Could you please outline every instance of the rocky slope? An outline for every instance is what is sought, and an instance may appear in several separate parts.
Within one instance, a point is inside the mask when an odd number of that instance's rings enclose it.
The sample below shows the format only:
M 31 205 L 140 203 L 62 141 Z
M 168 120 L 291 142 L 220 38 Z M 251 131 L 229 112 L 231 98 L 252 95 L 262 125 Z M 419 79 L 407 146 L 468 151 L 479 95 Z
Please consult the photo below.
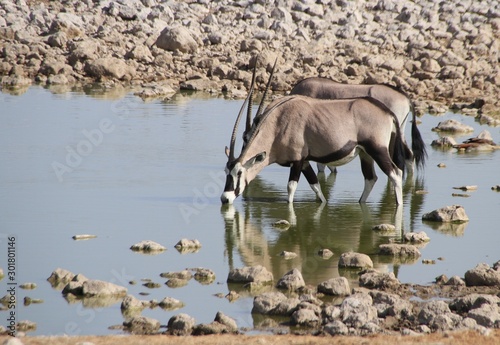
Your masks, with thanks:
M 470 0 L 438 1 L 421 0 L 409 1 L 385 0 L 352 1 L 300 0 L 251 0 L 229 1 L 189 0 L 185 1 L 135 0 L 73 0 L 59 1 L 37 0 L 5 0 L 0 3 L 0 73 L 3 89 L 26 87 L 34 82 L 52 85 L 98 82 L 112 83 L 130 83 L 150 88 L 168 85 L 175 91 L 179 88 L 210 91 L 215 93 L 226 92 L 235 97 L 245 96 L 251 75 L 250 68 L 258 55 L 260 65 L 257 82 L 262 89 L 274 59 L 278 57 L 278 70 L 271 89 L 288 92 L 297 81 L 306 77 L 319 75 L 350 83 L 389 83 L 400 87 L 412 96 L 425 111 L 432 111 L 436 100 L 439 108 L 482 108 L 483 113 L 494 114 L 499 107 L 500 79 L 499 54 L 500 6 L 497 0 L 474 1 Z

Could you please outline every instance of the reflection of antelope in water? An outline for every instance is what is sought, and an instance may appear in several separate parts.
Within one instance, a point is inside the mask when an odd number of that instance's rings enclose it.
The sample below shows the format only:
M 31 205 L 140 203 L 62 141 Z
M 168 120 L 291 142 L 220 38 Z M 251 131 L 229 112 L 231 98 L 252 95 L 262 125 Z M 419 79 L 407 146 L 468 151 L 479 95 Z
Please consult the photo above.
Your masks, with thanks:
M 248 193 L 254 202 L 243 202 L 244 211 L 240 212 L 231 205 L 226 205 L 221 208 L 225 224 L 226 251 L 230 268 L 234 268 L 234 254 L 238 254 L 244 266 L 263 265 L 278 279 L 290 269 L 296 266 L 302 273 L 307 284 L 315 284 L 344 273 L 338 271 L 337 264 L 340 254 L 350 251 L 372 254 L 383 240 L 370 229 L 379 222 L 392 222 L 393 216 L 390 212 L 384 215 L 378 215 L 376 220 L 371 218 L 378 213 L 376 208 L 354 203 L 342 203 L 333 208 L 325 208 L 316 215 L 317 204 L 305 203 L 294 205 L 262 201 L 272 200 L 279 191 L 269 194 L 273 186 L 256 177 Z M 297 225 L 285 231 L 272 228 L 271 224 L 280 219 L 289 219 L 296 214 Z M 318 255 L 318 251 L 327 248 L 335 253 L 329 260 L 325 260 Z M 278 255 L 284 250 L 295 252 L 298 258 L 287 260 Z M 387 270 L 387 265 L 378 263 L 376 256 L 371 256 L 378 270 Z

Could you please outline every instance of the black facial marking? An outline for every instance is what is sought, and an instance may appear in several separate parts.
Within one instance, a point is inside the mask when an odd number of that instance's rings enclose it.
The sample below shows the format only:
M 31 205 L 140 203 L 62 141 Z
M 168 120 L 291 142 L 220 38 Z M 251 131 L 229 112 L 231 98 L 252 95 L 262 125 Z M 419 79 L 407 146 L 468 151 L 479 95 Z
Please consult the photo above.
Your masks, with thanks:
M 234 185 L 233 176 L 229 174 L 228 174 L 226 178 L 226 183 L 224 188 L 224 192 L 234 191 Z

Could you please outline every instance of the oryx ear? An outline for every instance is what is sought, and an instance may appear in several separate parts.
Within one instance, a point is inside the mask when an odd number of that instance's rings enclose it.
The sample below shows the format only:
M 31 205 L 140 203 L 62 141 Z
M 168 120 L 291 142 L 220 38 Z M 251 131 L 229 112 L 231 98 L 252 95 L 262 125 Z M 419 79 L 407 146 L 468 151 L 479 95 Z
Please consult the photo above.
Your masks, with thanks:
M 261 163 L 266 157 L 266 152 L 262 152 L 249 159 L 243 166 L 243 167 L 247 169 L 254 165 L 258 163 Z
M 228 158 L 229 158 L 229 149 L 226 145 L 225 149 L 225 153 Z

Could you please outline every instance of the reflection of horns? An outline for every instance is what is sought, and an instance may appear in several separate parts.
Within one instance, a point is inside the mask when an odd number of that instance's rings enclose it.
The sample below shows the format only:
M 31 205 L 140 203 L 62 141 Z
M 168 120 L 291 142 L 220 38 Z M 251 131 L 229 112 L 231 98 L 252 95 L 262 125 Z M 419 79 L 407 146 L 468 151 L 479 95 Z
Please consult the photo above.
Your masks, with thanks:
M 255 81 L 257 64 L 258 62 L 258 57 L 256 57 L 253 72 L 251 83 L 248 106 L 246 122 L 245 133 L 246 133 L 250 130 L 252 118 L 251 119 L 252 114 L 253 96 L 254 88 L 253 88 Z
M 263 106 L 265 99 L 267 95 L 268 90 L 270 86 L 275 69 L 277 63 L 278 57 L 276 57 L 274 64 L 272 68 L 270 76 L 264 92 L 257 112 L 256 117 L 260 115 L 263 110 Z
M 233 128 L 230 144 L 229 153 L 229 160 L 232 161 L 235 159 L 234 154 L 234 149 L 238 125 L 242 115 L 244 109 L 248 101 L 251 99 L 253 91 L 255 78 L 255 66 L 254 68 L 254 72 L 252 78 L 252 82 L 250 87 L 250 91 L 242 106 L 236 119 L 235 124 Z

